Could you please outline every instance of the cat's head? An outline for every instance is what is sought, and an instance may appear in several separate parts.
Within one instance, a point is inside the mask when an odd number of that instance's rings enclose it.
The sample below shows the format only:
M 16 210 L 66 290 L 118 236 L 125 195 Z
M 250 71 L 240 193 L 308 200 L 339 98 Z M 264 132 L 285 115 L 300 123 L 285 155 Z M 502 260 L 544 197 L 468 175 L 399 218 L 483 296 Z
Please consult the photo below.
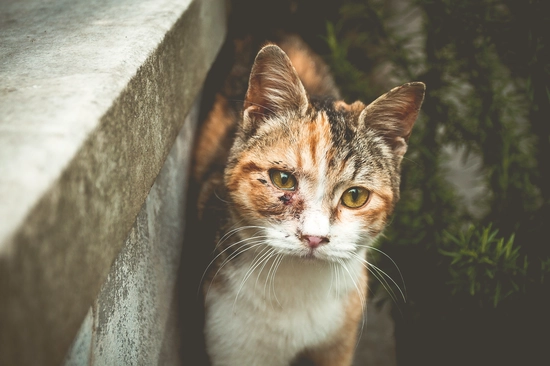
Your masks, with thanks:
M 244 104 L 243 114 L 225 173 L 225 183 L 235 218 L 242 226 L 255 226 L 253 233 L 281 253 L 309 258 L 333 260 L 351 257 L 366 245 L 370 244 L 384 228 L 399 196 L 400 164 L 407 147 L 407 141 L 423 100 L 425 85 L 418 82 L 406 84 L 393 89 L 367 106 L 358 101 L 350 105 L 342 101 L 320 100 L 308 96 L 289 58 L 278 46 L 268 45 L 259 52 L 254 63 Z

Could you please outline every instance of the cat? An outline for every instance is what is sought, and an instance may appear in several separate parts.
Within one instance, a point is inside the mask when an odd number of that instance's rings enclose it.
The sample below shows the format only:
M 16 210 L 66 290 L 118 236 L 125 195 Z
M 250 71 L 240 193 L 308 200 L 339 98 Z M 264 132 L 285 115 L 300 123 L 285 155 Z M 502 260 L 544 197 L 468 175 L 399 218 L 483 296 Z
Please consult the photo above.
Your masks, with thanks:
M 367 282 L 367 251 L 384 228 L 399 196 L 400 164 L 424 97 L 425 84 L 414 81 L 395 88 L 368 105 L 359 101 L 349 104 L 343 102 L 326 64 L 296 36 L 285 36 L 279 42 L 266 44 L 258 52 L 250 68 L 246 67 L 249 48 L 246 41 L 235 41 L 237 61 L 200 130 L 194 154 L 194 178 L 199 183 L 198 216 L 204 231 L 200 245 L 211 246 L 214 252 L 202 283 L 205 311 L 204 333 L 208 355 L 213 366 L 288 365 L 305 358 L 316 365 L 351 365 L 366 300 Z M 243 101 L 236 106 L 233 96 L 246 88 Z

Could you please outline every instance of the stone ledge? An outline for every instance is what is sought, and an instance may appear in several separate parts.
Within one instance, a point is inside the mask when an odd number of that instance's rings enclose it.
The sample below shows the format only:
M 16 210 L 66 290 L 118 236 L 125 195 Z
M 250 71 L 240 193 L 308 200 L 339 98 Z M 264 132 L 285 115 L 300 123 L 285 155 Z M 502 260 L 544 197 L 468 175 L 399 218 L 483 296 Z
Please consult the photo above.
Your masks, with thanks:
M 225 0 L 163 1 L 104 0 L 97 2 L 62 0 L 46 3 L 36 0 L 0 4 L 0 246 L 0 364 L 60 364 L 123 243 L 173 143 L 225 36 Z
M 184 238 L 186 202 L 190 156 L 198 118 L 200 101 L 198 99 L 189 113 L 183 126 L 129 233 L 124 246 L 117 256 L 106 279 L 79 330 L 63 366 L 122 365 L 182 365 L 182 325 L 179 298 L 182 287 L 178 274 Z M 187 297 L 193 296 L 187 292 Z

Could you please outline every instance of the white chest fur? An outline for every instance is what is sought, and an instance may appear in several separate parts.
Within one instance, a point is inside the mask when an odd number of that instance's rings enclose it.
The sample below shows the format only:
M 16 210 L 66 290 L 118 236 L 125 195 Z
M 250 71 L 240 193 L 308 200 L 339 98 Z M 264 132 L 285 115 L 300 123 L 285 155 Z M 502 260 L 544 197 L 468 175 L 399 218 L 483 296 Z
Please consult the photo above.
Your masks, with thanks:
M 275 258 L 254 268 L 254 260 L 250 258 L 250 265 L 245 264 L 237 268 L 233 267 L 222 287 L 218 286 L 211 287 L 206 298 L 207 313 L 206 320 L 206 342 L 214 366 L 253 365 L 288 365 L 296 355 L 308 348 L 319 346 L 331 339 L 341 328 L 346 316 L 346 303 L 350 291 L 357 291 L 361 286 L 357 283 L 362 264 L 358 261 L 348 261 L 344 267 L 340 264 L 303 260 L 291 257 L 286 257 L 279 262 Z

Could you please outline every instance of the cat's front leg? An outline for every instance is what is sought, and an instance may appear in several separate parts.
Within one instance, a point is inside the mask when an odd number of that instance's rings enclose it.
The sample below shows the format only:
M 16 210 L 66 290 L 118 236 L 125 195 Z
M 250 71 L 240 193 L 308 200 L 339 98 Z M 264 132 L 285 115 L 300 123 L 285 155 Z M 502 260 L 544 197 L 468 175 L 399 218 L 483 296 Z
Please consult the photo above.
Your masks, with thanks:
M 261 344 L 252 345 L 251 343 L 243 344 L 233 339 L 227 339 L 226 342 L 215 342 L 207 345 L 210 361 L 212 366 L 241 366 L 250 365 L 273 366 L 289 366 L 290 358 L 284 355 L 284 350 L 281 352 L 274 350 L 267 351 Z
M 312 361 L 315 366 L 351 366 L 357 343 L 358 324 L 361 324 L 364 309 L 362 305 L 364 302 L 364 297 L 360 294 L 354 292 L 350 294 L 350 299 L 346 311 L 346 318 L 344 324 L 336 334 L 331 338 L 329 342 L 311 349 L 306 352 L 306 358 Z
M 205 331 L 206 346 L 212 366 L 246 366 L 250 365 L 273 366 L 288 366 L 295 353 L 283 343 L 277 342 L 277 337 L 270 333 L 268 325 L 265 323 L 267 316 L 258 315 L 257 310 L 252 307 L 248 307 L 246 302 L 241 301 L 237 309 L 231 308 L 234 298 L 226 294 L 214 293 L 208 304 L 206 316 Z

